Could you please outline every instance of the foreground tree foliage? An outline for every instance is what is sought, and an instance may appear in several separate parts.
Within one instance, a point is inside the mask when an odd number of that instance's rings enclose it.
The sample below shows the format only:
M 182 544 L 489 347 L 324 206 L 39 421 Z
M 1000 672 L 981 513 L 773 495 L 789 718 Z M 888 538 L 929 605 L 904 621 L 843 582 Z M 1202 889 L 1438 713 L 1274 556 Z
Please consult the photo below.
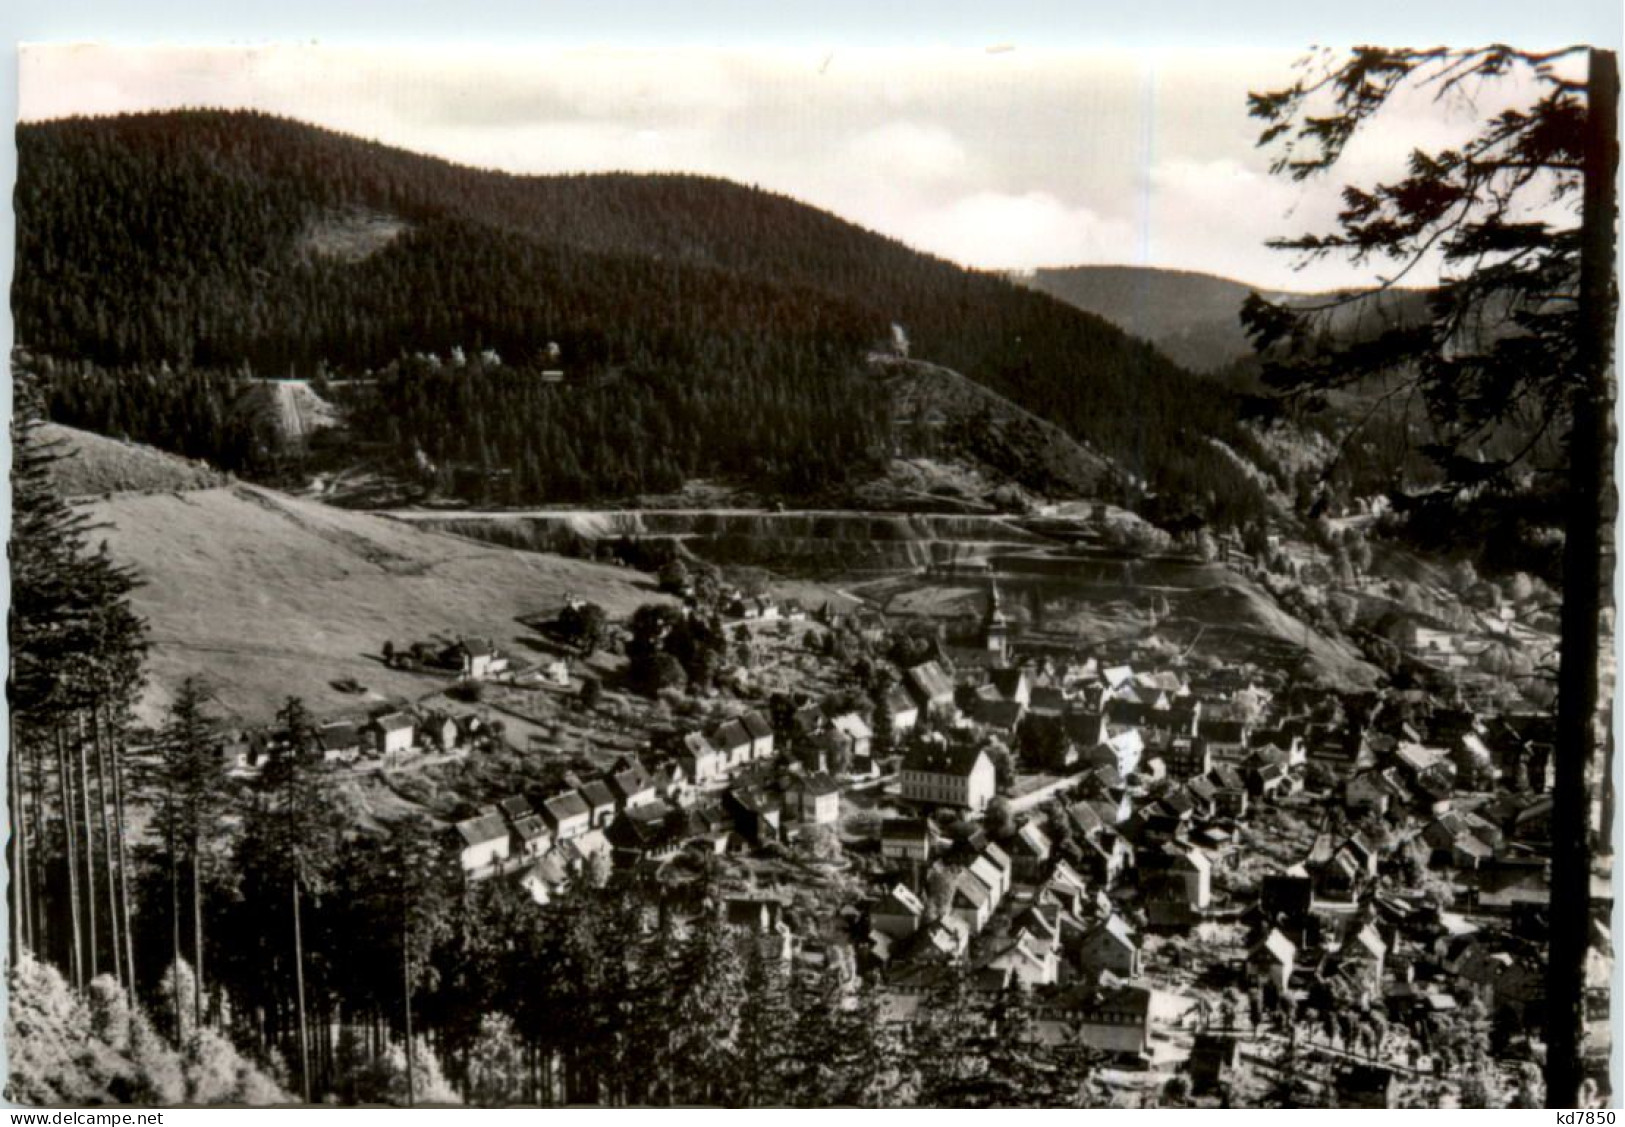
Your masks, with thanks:
M 158 1106 L 191 1103 L 278 1104 L 291 1099 L 271 1075 L 244 1058 L 227 1040 L 211 1030 L 193 1030 L 178 1044 L 163 1037 L 110 976 L 96 977 L 83 994 L 74 992 L 56 969 L 24 953 L 13 965 L 9 979 L 6 1039 L 9 1070 L 5 1098 L 24 1105 L 130 1103 Z
M 1509 101 L 1460 146 L 1412 154 L 1405 175 L 1390 183 L 1347 186 L 1336 230 L 1277 242 L 1312 259 L 1342 255 L 1381 271 L 1378 289 L 1394 288 L 1415 270 L 1439 272 L 1423 317 L 1400 319 L 1341 341 L 1327 329 L 1341 301 L 1310 309 L 1279 306 L 1252 295 L 1243 314 L 1264 361 L 1266 379 L 1286 400 L 1321 406 L 1334 394 L 1365 396 L 1371 416 L 1400 401 L 1427 421 L 1426 452 L 1441 470 L 1438 488 L 1400 501 L 1462 541 L 1466 514 L 1498 502 L 1512 510 L 1546 509 L 1543 523 L 1561 522 L 1563 594 L 1554 800 L 1546 1086 L 1552 1107 L 1576 1107 L 1582 1076 L 1584 962 L 1590 930 L 1591 778 L 1596 769 L 1599 623 L 1611 576 L 1602 574 L 1603 544 L 1611 541 L 1616 503 L 1608 470 L 1613 452 L 1611 355 L 1617 304 L 1615 289 L 1618 66 L 1613 53 L 1577 47 L 1539 54 L 1495 45 L 1469 50 L 1360 48 L 1349 57 L 1306 60 L 1303 77 L 1286 89 L 1252 95 L 1252 113 L 1264 123 L 1260 144 L 1276 147 L 1276 171 L 1300 180 L 1334 170 L 1353 138 L 1402 92 L 1429 91 L 1448 99 L 1473 86 L 1477 98 Z

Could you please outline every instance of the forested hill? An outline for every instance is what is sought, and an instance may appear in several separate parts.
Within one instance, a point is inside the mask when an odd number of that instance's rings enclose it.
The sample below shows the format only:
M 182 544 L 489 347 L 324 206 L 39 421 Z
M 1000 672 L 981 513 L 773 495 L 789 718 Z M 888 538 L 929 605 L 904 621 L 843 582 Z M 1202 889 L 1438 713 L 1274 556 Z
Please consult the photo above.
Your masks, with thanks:
M 104 402 L 190 369 L 278 375 L 375 371 L 415 352 L 494 351 L 508 370 L 562 366 L 575 399 L 553 390 L 501 396 L 501 419 L 467 396 L 458 435 L 405 434 L 381 424 L 369 437 L 487 465 L 575 465 L 575 492 L 608 493 L 647 487 L 661 479 L 711 472 L 766 475 L 805 490 L 831 484 L 890 449 L 884 395 L 859 361 L 900 323 L 916 356 L 957 370 L 1082 438 L 1155 490 L 1199 499 L 1236 476 L 1232 463 L 1197 436 L 1219 437 L 1245 449 L 1233 401 L 1103 320 L 994 275 L 963 270 L 784 197 L 709 178 L 623 175 L 524 177 L 474 170 L 263 114 L 201 111 L 60 121 L 18 127 L 18 269 L 12 297 L 19 342 L 42 355 L 96 365 L 99 385 L 80 402 Z M 551 490 L 547 472 L 522 474 L 532 494 Z M 641 442 L 618 421 L 630 418 L 651 438 Z
M 1039 269 L 1019 279 L 1021 283 L 1105 319 L 1134 336 L 1153 343 L 1161 352 L 1193 372 L 1215 373 L 1251 358 L 1254 351 L 1243 329 L 1239 312 L 1253 285 L 1206 273 L 1135 266 L 1086 265 Z M 1350 303 L 1335 319 L 1336 331 L 1353 335 L 1370 332 L 1393 317 L 1407 319 L 1421 316 L 1426 298 L 1424 290 L 1401 290 L 1379 297 L 1365 297 Z M 1337 294 L 1265 292 L 1263 296 L 1292 304 L 1329 301 Z

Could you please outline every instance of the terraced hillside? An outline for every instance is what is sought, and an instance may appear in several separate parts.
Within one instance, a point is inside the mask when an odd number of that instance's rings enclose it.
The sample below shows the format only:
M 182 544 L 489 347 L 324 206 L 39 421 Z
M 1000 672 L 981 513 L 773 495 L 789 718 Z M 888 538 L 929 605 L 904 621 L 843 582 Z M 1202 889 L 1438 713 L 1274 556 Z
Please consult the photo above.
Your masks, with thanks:
M 588 552 L 617 539 L 671 541 L 691 555 L 719 564 L 747 564 L 819 579 L 838 586 L 892 616 L 972 629 L 986 605 L 988 575 L 996 574 L 1006 607 L 1026 639 L 1068 648 L 1158 640 L 1169 652 L 1194 649 L 1202 657 L 1290 670 L 1349 688 L 1370 687 L 1378 674 L 1348 642 L 1321 634 L 1287 612 L 1258 584 L 1225 566 L 1179 556 L 1112 547 L 1145 528 L 1131 513 L 1089 510 L 1030 516 L 963 516 L 731 510 L 554 511 L 517 513 L 397 512 L 397 519 L 523 550 Z

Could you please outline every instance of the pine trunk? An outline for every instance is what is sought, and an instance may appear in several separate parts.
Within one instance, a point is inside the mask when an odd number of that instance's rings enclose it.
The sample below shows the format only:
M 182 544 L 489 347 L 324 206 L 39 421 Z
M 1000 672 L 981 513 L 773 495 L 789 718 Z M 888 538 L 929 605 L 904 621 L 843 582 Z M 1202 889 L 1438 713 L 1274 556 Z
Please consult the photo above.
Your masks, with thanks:
M 98 708 L 92 709 L 92 736 L 95 755 L 96 788 L 103 848 L 103 866 L 106 874 L 108 919 L 113 959 L 113 972 L 120 985 L 124 986 L 127 980 L 121 942 L 117 892 L 115 882 L 114 846 L 109 819 L 108 804 L 107 761 L 104 752 L 105 733 Z M 133 984 L 133 975 L 129 979 Z
M 204 971 L 203 926 L 201 912 L 201 887 L 198 842 L 194 836 L 190 851 L 191 889 L 193 924 L 194 977 L 193 1002 L 195 1027 L 201 1029 L 203 1025 L 203 983 Z
M 31 764 L 33 776 L 31 811 L 36 849 L 35 872 L 31 884 L 34 898 L 36 950 L 44 954 L 49 952 L 53 933 L 47 896 L 50 885 L 46 868 L 49 863 L 50 850 L 47 841 L 45 804 L 47 792 L 46 752 L 42 741 L 36 739 L 32 745 Z
M 183 1002 L 180 978 L 180 966 L 182 957 L 179 906 L 178 847 L 172 828 L 168 832 L 169 869 L 172 928 L 172 949 L 173 955 L 171 979 L 171 990 L 174 1016 L 176 1045 L 184 1041 L 183 1022 Z M 168 816 L 173 827 L 173 812 Z
M 131 996 L 135 994 L 137 975 L 134 959 L 128 879 L 128 861 L 126 851 L 126 827 L 121 747 L 117 739 L 117 730 L 108 709 L 108 730 L 113 789 L 119 893 L 119 913 L 124 945 L 124 955 Z
M 95 841 L 90 810 L 89 777 L 85 747 L 85 718 L 81 715 L 76 718 L 76 746 L 79 796 L 83 830 L 85 873 L 86 932 L 88 949 L 89 977 L 93 979 L 99 975 L 98 950 L 99 942 L 96 906 L 97 894 L 95 867 Z
M 406 1041 L 407 1083 L 407 1107 L 415 1106 L 415 1049 L 413 1041 L 412 1018 L 412 990 L 409 925 L 403 912 L 402 938 L 403 946 L 403 982 L 404 1026 Z
M 303 958 L 299 884 L 296 876 L 291 883 L 294 947 L 294 965 L 296 985 L 297 1033 L 302 1093 L 305 1104 L 311 1103 L 311 1092 L 303 967 Z
M 1580 275 L 1579 372 L 1572 403 L 1569 482 L 1566 502 L 1555 777 L 1552 812 L 1551 923 L 1547 986 L 1547 1098 L 1549 1108 L 1576 1108 L 1584 1077 L 1585 965 L 1592 927 L 1589 776 L 1595 766 L 1601 565 L 1602 462 L 1607 453 L 1609 409 L 1608 369 L 1614 324 L 1615 190 L 1618 71 L 1614 53 L 1592 50 L 1590 56 Z
M 25 914 L 26 892 L 26 848 L 21 809 L 20 776 L 13 725 L 8 745 L 13 751 L 8 757 L 8 813 L 12 830 L 10 837 L 8 863 L 12 878 L 10 882 L 10 932 L 11 948 L 10 965 L 14 967 L 27 945 Z
M 57 758 L 60 806 L 64 829 L 64 839 L 68 880 L 71 950 L 69 959 L 74 985 L 82 990 L 84 983 L 83 939 L 79 900 L 77 854 L 72 797 L 70 791 L 70 774 L 68 769 L 65 734 L 59 725 L 55 730 L 55 741 Z

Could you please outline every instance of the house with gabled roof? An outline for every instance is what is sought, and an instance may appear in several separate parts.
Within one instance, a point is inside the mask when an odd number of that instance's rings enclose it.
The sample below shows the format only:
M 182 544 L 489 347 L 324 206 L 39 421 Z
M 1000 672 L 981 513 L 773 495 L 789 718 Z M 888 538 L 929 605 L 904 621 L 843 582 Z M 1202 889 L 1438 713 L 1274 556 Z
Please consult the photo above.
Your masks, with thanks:
M 1344 789 L 1344 807 L 1351 813 L 1374 813 L 1382 817 L 1392 810 L 1403 809 L 1410 801 L 1410 794 L 1399 781 L 1395 769 L 1391 767 L 1380 769 L 1373 767 L 1358 771 L 1347 779 Z
M 907 690 L 900 686 L 894 686 L 888 692 L 882 706 L 889 715 L 892 735 L 895 740 L 913 730 L 918 723 L 920 715 L 920 707 Z
M 1253 977 L 1272 983 L 1278 991 L 1286 991 L 1293 971 L 1297 950 L 1296 946 L 1280 929 L 1272 927 L 1266 935 L 1250 949 L 1246 962 L 1248 970 Z
M 496 676 L 508 670 L 509 660 L 494 644 L 490 639 L 465 639 L 458 642 L 452 649 L 453 659 L 459 669 L 460 676 L 465 680 L 478 681 Z
M 1004 894 L 1004 876 L 993 862 L 985 855 L 979 855 L 970 862 L 966 869 L 986 886 L 991 894 L 992 908 L 996 910 Z
M 1373 987 L 1380 983 L 1389 947 L 1373 924 L 1367 923 L 1360 927 L 1345 939 L 1338 953 L 1337 961 L 1340 973 L 1356 973 L 1369 985 Z
M 1213 765 L 1211 755 L 1204 741 L 1184 735 L 1175 735 L 1159 748 L 1159 754 L 1170 777 L 1179 780 L 1190 779 L 1206 775 Z
M 966 712 L 973 723 L 989 732 L 1008 737 L 1015 735 L 1024 715 L 1024 706 L 1017 702 L 1001 700 L 976 700 L 969 705 Z
M 960 870 L 953 879 L 949 903 L 949 913 L 963 921 L 972 934 L 979 934 L 986 925 L 996 907 L 996 899 L 994 891 L 984 880 L 969 870 Z
M 939 662 L 932 660 L 906 670 L 903 676 L 903 686 L 915 702 L 922 714 L 951 714 L 954 706 L 954 683 L 952 678 L 943 668 Z
M 1025 881 L 1031 882 L 1039 879 L 1053 852 L 1054 846 L 1048 835 L 1035 821 L 1027 821 L 1020 826 L 1008 847 L 1016 876 Z
M 1212 861 L 1204 851 L 1194 846 L 1171 841 L 1157 849 L 1147 851 L 1139 862 L 1143 880 L 1154 886 L 1152 894 L 1164 899 L 1175 899 L 1192 909 L 1206 909 L 1211 901 Z
M 1064 692 L 1059 686 L 1034 683 L 1027 703 L 1028 713 L 1055 719 L 1058 723 L 1061 714 L 1065 711 L 1068 702 Z
M 1249 805 L 1249 794 L 1244 777 L 1231 763 L 1217 763 L 1207 775 L 1215 787 L 1214 801 L 1219 814 L 1230 817 L 1244 817 Z
M 859 713 L 850 711 L 829 717 L 829 727 L 841 739 L 845 742 L 849 763 L 866 759 L 872 755 L 873 730 L 868 723 Z
M 705 786 L 720 782 L 726 775 L 727 765 L 725 756 L 700 731 L 691 731 L 680 737 L 678 758 L 692 786 Z
M 633 809 L 659 800 L 654 780 L 639 762 L 628 757 L 622 761 L 606 780 L 618 806 L 622 810 Z
M 335 721 L 321 725 L 316 732 L 317 741 L 325 761 L 346 763 L 354 761 L 361 754 L 361 735 L 356 725 L 345 721 Z
M 789 793 L 793 796 L 799 820 L 806 825 L 834 825 L 840 820 L 841 788 L 834 778 L 825 773 L 815 773 L 800 777 L 791 785 Z
M 454 830 L 458 840 L 460 864 L 466 877 L 476 879 L 495 874 L 511 855 L 511 840 L 508 826 L 500 811 L 493 806 L 482 810 L 474 816 L 456 823 Z
M 1089 890 L 1089 882 L 1068 861 L 1058 860 L 1049 877 L 1048 886 L 1067 889 L 1085 896 Z
M 1134 671 L 1130 665 L 1120 665 L 1099 669 L 1099 679 L 1109 688 L 1115 690 L 1132 683 L 1134 676 Z
M 899 882 L 891 887 L 882 898 L 869 909 L 868 917 L 871 930 L 900 939 L 913 935 L 925 920 L 927 909 L 921 900 L 906 884 Z
M 926 960 L 947 961 L 963 955 L 968 948 L 972 934 L 964 920 L 953 915 L 941 919 L 924 922 L 917 932 L 904 944 L 902 953 L 909 962 L 917 962 Z
M 540 814 L 531 812 L 511 821 L 512 855 L 535 858 L 545 855 L 553 844 L 553 838 L 545 820 Z
M 1191 778 L 1185 785 L 1183 791 L 1191 803 L 1193 816 L 1204 819 L 1212 818 L 1217 813 L 1217 789 L 1211 779 L 1203 776 Z
M 933 831 L 928 819 L 887 818 L 883 821 L 881 829 L 881 853 L 886 859 L 913 861 L 924 863 L 930 860 L 932 849 Z
M 757 846 L 779 840 L 782 829 L 783 802 L 779 796 L 762 787 L 743 786 L 730 789 L 724 797 L 723 807 L 733 818 L 739 833 L 746 840 Z
M 1245 757 L 1250 726 L 1242 721 L 1229 719 L 1203 718 L 1198 725 L 1198 737 L 1204 741 L 1210 754 L 1216 759 L 1228 761 L 1238 761 Z
M 1053 1015 L 1071 1024 L 1079 1041 L 1097 1051 L 1141 1058 L 1150 1050 L 1152 990 L 1136 985 L 1116 985 L 1097 988 L 1084 985 L 1036 1004 L 1035 1009 L 1041 1018 Z
M 377 754 L 385 757 L 410 752 L 413 745 L 415 726 L 410 716 L 400 712 L 389 712 L 375 718 L 368 726 L 373 736 Z
M 1056 943 L 1038 937 L 1023 929 L 1018 931 L 979 961 L 979 968 L 993 969 L 1007 972 L 1029 989 L 1053 985 L 1058 981 L 1060 961 Z
M 710 735 L 710 742 L 719 754 L 723 771 L 732 772 L 750 763 L 753 757 L 753 742 L 741 719 L 731 719 L 720 724 Z
M 1108 970 L 1122 978 L 1136 978 L 1141 972 L 1141 948 L 1131 933 L 1127 923 L 1120 915 L 1114 914 L 1087 932 L 1077 947 L 1076 956 L 1079 967 L 1086 971 Z
M 575 789 L 551 796 L 543 802 L 540 812 L 552 832 L 556 842 L 563 842 L 587 832 L 591 827 L 592 809 L 581 795 Z
M 751 740 L 751 761 L 758 762 L 771 758 L 775 753 L 775 734 L 771 722 L 759 710 L 752 710 L 740 715 L 739 720 Z
M 601 779 L 594 779 L 583 784 L 578 790 L 589 809 L 589 828 L 602 828 L 614 819 L 618 806 L 615 795 L 607 782 Z
M 1062 725 L 1068 740 L 1081 748 L 1092 748 L 1105 742 L 1109 733 L 1104 712 L 1082 709 L 1069 711 L 1063 714 Z
M 905 757 L 900 774 L 900 793 L 903 800 L 927 805 L 954 806 L 979 811 L 985 809 L 996 793 L 996 771 L 992 760 L 983 749 L 967 743 L 938 739 L 918 739 L 910 747 Z
M 1025 708 L 1031 703 L 1032 685 L 1026 671 L 1020 668 L 1000 667 L 989 670 L 988 683 L 994 688 L 1002 700 L 1019 704 Z

